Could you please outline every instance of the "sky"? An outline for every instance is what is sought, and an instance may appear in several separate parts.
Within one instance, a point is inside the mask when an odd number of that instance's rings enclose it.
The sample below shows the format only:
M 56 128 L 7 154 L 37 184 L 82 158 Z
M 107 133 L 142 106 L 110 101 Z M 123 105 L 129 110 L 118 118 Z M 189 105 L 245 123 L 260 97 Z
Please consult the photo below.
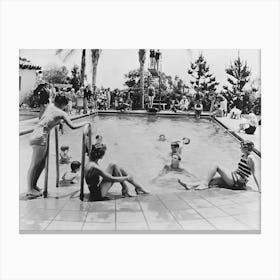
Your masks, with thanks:
M 260 50 L 246 50 L 228 49 L 224 50 L 210 49 L 193 50 L 181 49 L 161 49 L 162 55 L 162 71 L 174 78 L 176 74 L 189 86 L 189 78 L 187 72 L 191 62 L 195 60 L 201 52 L 210 66 L 210 72 L 216 76 L 216 80 L 220 83 L 218 89 L 222 89 L 222 86 L 227 84 L 227 76 L 225 72 L 225 68 L 230 65 L 239 53 L 241 60 L 246 61 L 251 71 L 251 80 L 260 78 L 261 69 L 260 68 Z M 98 64 L 97 76 L 96 83 L 98 87 L 124 88 L 124 75 L 131 70 L 139 68 L 138 53 L 138 49 L 103 49 Z M 43 70 L 52 65 L 60 66 L 65 65 L 70 71 L 74 64 L 80 66 L 82 50 L 76 50 L 65 62 L 63 59 L 68 50 L 65 50 L 61 55 L 57 56 L 55 49 L 25 49 L 20 51 L 20 56 L 28 59 L 33 64 L 41 66 Z M 90 56 L 90 51 L 87 51 L 86 68 L 86 73 L 88 77 L 88 82 L 91 83 L 91 72 L 90 67 L 91 63 Z M 146 70 L 149 62 L 149 52 L 147 52 L 145 66 Z

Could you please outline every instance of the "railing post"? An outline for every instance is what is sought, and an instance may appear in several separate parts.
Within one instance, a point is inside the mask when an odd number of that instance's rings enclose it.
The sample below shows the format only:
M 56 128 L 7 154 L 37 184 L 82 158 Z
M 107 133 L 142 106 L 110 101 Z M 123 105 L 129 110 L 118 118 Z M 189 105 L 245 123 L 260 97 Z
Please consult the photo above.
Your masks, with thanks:
M 81 168 L 81 176 L 80 193 L 80 200 L 82 200 L 83 202 L 84 196 L 84 173 L 85 157 L 85 135 L 83 132 L 82 143 L 82 151 Z
M 45 175 L 44 186 L 43 197 L 46 198 L 47 198 L 48 194 L 48 179 L 49 163 L 49 153 L 50 137 L 50 133 L 49 131 L 47 138 L 47 150 L 46 154 L 45 169 Z
M 58 128 L 56 125 L 55 130 L 55 144 L 56 160 L 56 188 L 60 187 L 59 186 L 59 179 L 60 175 L 59 168 L 59 147 L 58 132 Z

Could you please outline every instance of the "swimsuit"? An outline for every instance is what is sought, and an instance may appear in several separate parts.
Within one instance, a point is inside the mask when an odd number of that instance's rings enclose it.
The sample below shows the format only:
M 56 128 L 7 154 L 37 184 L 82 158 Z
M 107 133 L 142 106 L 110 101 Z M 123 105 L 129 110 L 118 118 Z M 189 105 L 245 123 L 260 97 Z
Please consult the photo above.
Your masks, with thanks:
M 249 125 L 249 127 L 244 130 L 246 134 L 252 134 L 250 135 L 254 134 L 254 133 L 256 129 L 256 127 L 254 126 Z
M 86 172 L 85 177 L 85 179 L 89 189 L 91 197 L 93 201 L 98 201 L 103 200 L 101 193 L 100 184 L 100 179 L 98 173 L 97 175 L 94 167 L 92 167 Z
M 238 190 L 244 190 L 246 189 L 246 185 L 251 174 L 251 170 L 248 164 L 247 160 L 243 154 L 238 164 L 238 167 L 236 171 L 232 172 L 232 176 L 234 183 L 233 189 Z
M 56 105 L 50 104 L 46 109 L 42 117 L 39 122 L 36 126 L 30 137 L 30 142 L 29 140 L 30 145 L 46 146 L 47 144 L 48 137 L 49 133 L 52 128 L 60 123 L 61 119 L 63 119 L 63 115 L 64 113 L 67 117 L 66 113 L 59 109 L 54 106 Z

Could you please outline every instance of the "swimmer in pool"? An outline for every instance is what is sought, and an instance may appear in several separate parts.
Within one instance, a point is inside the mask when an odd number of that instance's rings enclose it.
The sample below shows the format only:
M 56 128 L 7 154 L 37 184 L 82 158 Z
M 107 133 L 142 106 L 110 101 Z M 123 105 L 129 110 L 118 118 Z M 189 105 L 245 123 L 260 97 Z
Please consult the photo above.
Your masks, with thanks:
M 180 166 L 181 159 L 180 155 L 176 154 L 174 154 L 173 156 L 172 154 L 171 162 L 168 166 L 167 163 L 163 168 L 163 169 L 157 177 L 152 180 L 155 181 L 168 173 L 172 173 L 176 174 L 176 177 L 182 175 L 184 175 L 184 178 L 189 177 L 191 177 L 197 180 L 192 174 L 185 169 L 181 167 Z M 178 178 L 175 180 L 179 182 L 180 179 Z
M 95 145 L 96 144 L 101 144 L 103 140 L 103 137 L 100 135 L 96 135 L 95 139 L 96 139 Z
M 162 135 L 159 135 L 158 141 L 166 141 L 167 140 L 164 134 L 160 134 Z
M 180 154 L 180 155 L 182 154 L 182 150 L 184 145 L 188 145 L 190 143 L 190 139 L 186 137 L 182 138 L 182 140 L 175 141 L 171 143 L 171 152 L 170 154 L 171 156 L 175 154 Z

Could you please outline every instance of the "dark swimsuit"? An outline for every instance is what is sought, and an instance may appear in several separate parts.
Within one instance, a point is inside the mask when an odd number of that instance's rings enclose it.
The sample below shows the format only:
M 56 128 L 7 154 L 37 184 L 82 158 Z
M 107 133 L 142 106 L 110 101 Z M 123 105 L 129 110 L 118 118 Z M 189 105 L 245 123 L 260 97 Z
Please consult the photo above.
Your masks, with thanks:
M 100 182 L 100 180 L 99 176 L 96 172 L 96 169 L 92 167 L 87 171 L 87 172 L 85 176 L 86 184 L 87 182 L 88 186 L 90 192 L 91 200 L 96 201 L 104 200 L 103 199 L 101 195 Z
M 257 127 L 253 126 L 250 125 L 249 127 L 244 130 L 246 134 L 252 134 L 250 135 L 254 134 L 254 133 L 256 129 L 256 128 Z

